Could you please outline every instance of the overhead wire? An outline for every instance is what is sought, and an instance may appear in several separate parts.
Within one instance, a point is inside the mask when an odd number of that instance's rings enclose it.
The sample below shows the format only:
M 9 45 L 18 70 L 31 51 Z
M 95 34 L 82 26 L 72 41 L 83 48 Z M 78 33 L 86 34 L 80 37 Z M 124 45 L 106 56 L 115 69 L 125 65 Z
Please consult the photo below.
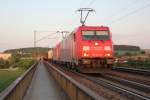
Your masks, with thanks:
M 50 36 L 52 36 L 56 34 L 57 32 L 58 31 L 54 32 L 41 38 L 35 41 L 38 42 L 47 38 Z M 37 31 L 40 32 L 51 32 L 49 31 Z
M 37 43 L 44 40 L 49 39 L 53 40 L 49 43 L 51 44 L 50 47 L 54 47 L 55 43 L 56 45 L 58 41 L 57 39 L 62 37 L 57 37 L 57 35 L 58 31 L 56 31 L 52 33 L 41 38 L 35 41 L 37 42 Z M 41 32 L 43 32 L 42 30 Z M 44 32 L 45 32 L 45 31 L 44 30 Z M 48 31 L 47 30 L 47 32 L 48 32 Z M 55 41 L 55 42 L 54 43 L 54 41 Z
M 150 5 L 149 4 L 145 6 L 138 9 L 132 11 L 128 13 L 123 16 L 120 17 L 115 20 L 114 20 L 107 25 L 112 24 L 123 19 L 125 18 L 123 17 L 127 17 L 130 16 L 130 15 L 135 13 L 141 10 L 141 9 L 145 9 L 146 8 Z M 126 7 L 120 10 L 119 12 L 122 12 L 127 10 L 134 5 L 135 5 L 140 1 L 138 0 L 134 0 L 133 2 Z M 89 3 L 87 7 L 89 7 L 97 0 L 91 0 L 91 2 Z M 118 11 L 117 13 L 112 15 L 111 18 L 117 15 L 119 15 Z M 150 0 L 146 0 L 148 1 Z
M 132 15 L 136 13 L 149 7 L 150 7 L 150 3 L 148 4 L 143 6 L 128 13 L 123 16 L 120 17 L 115 20 L 114 20 L 110 23 L 107 24 L 110 25 L 111 25 L 117 22 L 126 18 L 127 17 Z
M 135 5 L 140 1 L 138 0 L 134 0 L 134 1 L 127 5 L 125 5 L 127 6 L 114 13 L 110 15 L 107 19 L 110 19 L 111 17 L 111 19 L 116 16 L 125 11 L 131 9 L 130 7 L 134 7 L 132 6 Z

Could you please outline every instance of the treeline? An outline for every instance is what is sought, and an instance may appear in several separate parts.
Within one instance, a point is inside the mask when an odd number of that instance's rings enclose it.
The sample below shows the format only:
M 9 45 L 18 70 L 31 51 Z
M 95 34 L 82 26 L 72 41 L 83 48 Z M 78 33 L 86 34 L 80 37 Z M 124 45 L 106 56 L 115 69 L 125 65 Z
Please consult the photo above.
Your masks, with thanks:
M 32 47 L 28 47 L 30 48 L 25 48 L 13 49 L 5 50 L 4 53 L 9 53 L 16 54 L 20 53 L 25 54 L 31 54 L 35 52 L 35 50 L 42 53 L 47 53 L 49 49 L 52 49 L 50 48 L 38 47 L 34 48 Z M 125 45 L 114 45 L 114 50 L 117 51 L 140 51 L 141 50 L 139 46 Z
M 5 50 L 4 53 L 10 53 L 14 55 L 20 55 L 21 57 L 28 58 L 30 57 L 31 58 L 34 56 L 36 55 L 34 54 L 38 55 L 36 54 L 41 55 L 47 56 L 48 50 L 51 48 L 38 47 L 34 48 L 32 47 L 28 47 L 30 48 L 25 48 L 13 49 Z
M 50 48 L 39 47 L 33 48 L 35 47 L 30 47 L 28 48 L 23 48 L 13 49 L 5 50 L 4 53 L 18 54 L 31 54 L 35 52 L 35 50 L 42 53 L 47 53 Z
M 139 46 L 135 46 L 127 45 L 114 45 L 114 50 L 117 51 L 140 51 L 141 50 Z

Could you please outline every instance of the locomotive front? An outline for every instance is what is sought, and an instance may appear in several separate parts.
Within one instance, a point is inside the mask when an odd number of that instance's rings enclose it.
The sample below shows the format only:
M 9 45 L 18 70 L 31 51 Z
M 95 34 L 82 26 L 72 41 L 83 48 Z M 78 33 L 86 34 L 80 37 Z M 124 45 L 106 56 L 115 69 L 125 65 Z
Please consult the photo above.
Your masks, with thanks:
M 85 26 L 81 26 L 78 31 L 77 35 L 78 39 L 77 41 L 78 47 L 77 45 L 78 50 L 77 50 L 79 55 L 78 56 L 79 63 L 80 67 L 81 65 L 85 67 L 86 66 L 88 66 L 94 68 L 103 68 L 101 67 L 107 68 L 112 66 L 113 62 L 113 52 L 112 37 L 108 27 L 102 27 L 104 26 L 98 27 L 93 27 Z

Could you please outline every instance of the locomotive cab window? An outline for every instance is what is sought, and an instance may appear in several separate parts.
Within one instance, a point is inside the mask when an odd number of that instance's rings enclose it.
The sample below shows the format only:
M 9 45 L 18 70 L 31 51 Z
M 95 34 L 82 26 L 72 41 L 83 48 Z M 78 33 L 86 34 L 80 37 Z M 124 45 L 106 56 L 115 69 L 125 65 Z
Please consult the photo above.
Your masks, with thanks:
M 83 40 L 109 40 L 110 37 L 108 31 L 82 31 L 82 36 Z
M 95 33 L 93 32 L 95 31 L 82 31 L 82 36 L 84 40 L 91 40 Z
M 110 38 L 108 31 L 96 31 L 96 35 L 99 41 L 100 40 L 109 40 L 109 36 Z

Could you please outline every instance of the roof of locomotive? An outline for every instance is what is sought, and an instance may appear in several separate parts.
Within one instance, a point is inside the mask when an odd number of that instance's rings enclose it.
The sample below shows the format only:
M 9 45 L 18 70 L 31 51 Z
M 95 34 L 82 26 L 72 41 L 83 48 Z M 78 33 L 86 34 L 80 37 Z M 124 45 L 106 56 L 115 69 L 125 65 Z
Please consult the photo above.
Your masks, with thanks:
M 75 31 L 82 30 L 92 30 L 90 29 L 95 30 L 109 30 L 109 27 L 105 26 L 80 26 L 76 28 Z

